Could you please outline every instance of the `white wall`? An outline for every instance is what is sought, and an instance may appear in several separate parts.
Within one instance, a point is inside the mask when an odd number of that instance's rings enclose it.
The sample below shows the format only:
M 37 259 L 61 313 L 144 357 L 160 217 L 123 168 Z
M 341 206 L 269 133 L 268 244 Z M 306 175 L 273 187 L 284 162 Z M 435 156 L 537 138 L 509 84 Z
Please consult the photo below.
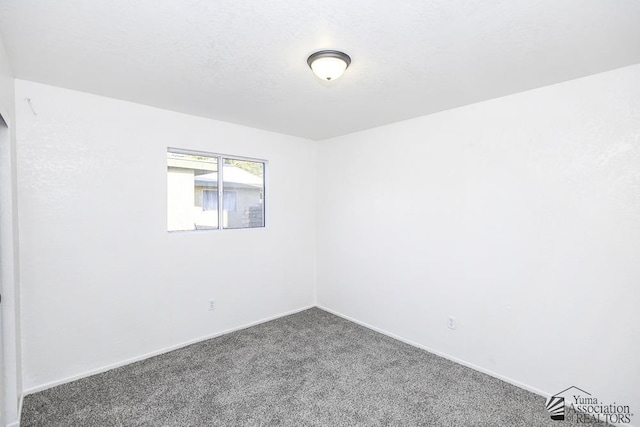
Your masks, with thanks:
M 27 393 L 114 364 L 274 316 L 314 305 L 315 221 L 315 142 L 48 86 L 16 80 L 16 111 L 18 123 L 18 169 L 23 317 L 24 386 Z M 167 233 L 166 150 L 167 146 L 268 159 L 266 196 L 267 228 L 258 229 L 176 233 Z M 217 299 L 216 311 L 208 311 L 209 298 Z M 31 97 L 36 116 L 23 100 Z
M 543 394 L 554 394 L 574 384 L 604 400 L 627 404 L 640 417 L 640 148 L 640 65 L 635 66 L 324 141 L 319 146 L 318 247 L 318 305 L 515 382 Z M 454 331 L 446 327 L 448 314 L 456 317 L 459 327 Z
M 0 291 L 2 295 L 2 335 L 1 339 L 4 368 L 3 376 L 4 390 L 0 394 L 5 400 L 0 403 L 5 423 L 14 425 L 18 420 L 18 410 L 21 392 L 20 329 L 18 232 L 16 178 L 16 149 L 14 95 L 14 81 L 12 72 L 2 39 L 0 37 L 0 113 L 9 127 L 0 126 Z

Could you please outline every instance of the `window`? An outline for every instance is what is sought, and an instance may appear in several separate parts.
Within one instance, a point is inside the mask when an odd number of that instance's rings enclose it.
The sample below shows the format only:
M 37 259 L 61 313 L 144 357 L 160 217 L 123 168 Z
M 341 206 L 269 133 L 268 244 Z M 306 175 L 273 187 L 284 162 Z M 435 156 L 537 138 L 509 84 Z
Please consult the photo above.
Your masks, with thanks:
M 179 231 L 217 229 L 257 228 L 265 225 L 264 191 L 265 161 L 213 154 L 174 149 L 167 149 L 167 223 L 168 231 Z

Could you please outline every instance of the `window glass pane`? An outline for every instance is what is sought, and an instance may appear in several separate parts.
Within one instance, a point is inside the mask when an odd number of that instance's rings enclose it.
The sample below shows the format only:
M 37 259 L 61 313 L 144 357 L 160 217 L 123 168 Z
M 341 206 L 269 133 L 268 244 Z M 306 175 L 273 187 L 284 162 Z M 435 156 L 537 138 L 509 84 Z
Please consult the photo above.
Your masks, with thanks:
M 245 228 L 264 227 L 264 163 L 262 162 L 224 158 L 223 177 L 223 187 L 224 191 L 223 204 L 223 228 Z
M 169 231 L 209 229 L 218 229 L 218 158 L 204 155 L 187 154 L 168 152 L 167 156 L 168 226 Z
M 218 211 L 218 194 L 217 190 L 208 190 L 204 189 L 206 190 L 202 190 L 202 205 L 203 211 Z

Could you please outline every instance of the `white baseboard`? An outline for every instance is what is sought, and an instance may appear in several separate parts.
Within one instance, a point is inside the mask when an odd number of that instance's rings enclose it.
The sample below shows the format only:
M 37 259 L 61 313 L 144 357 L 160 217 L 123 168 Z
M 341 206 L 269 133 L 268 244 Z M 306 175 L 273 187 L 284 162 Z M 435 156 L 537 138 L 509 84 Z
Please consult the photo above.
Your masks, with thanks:
M 483 373 L 546 398 L 552 394 L 482 367 L 407 339 L 385 330 L 366 323 L 321 305 L 314 304 L 252 322 L 236 327 L 182 343 L 105 366 L 31 388 L 23 392 L 20 399 L 18 416 L 21 417 L 24 396 L 83 378 L 91 376 L 135 362 L 159 355 L 230 333 L 303 311 L 315 307 L 323 310 L 369 329 L 423 350 Z M 20 427 L 19 420 L 6 425 L 6 427 Z M 633 427 L 633 424 L 624 424 L 625 427 Z
M 374 331 L 398 340 L 407 344 L 421 349 L 459 364 L 480 372 L 536 394 L 545 398 L 552 396 L 553 394 L 513 379 L 490 370 L 442 352 L 438 351 L 426 346 L 407 339 L 382 329 L 363 322 L 341 313 L 318 304 L 318 308 Z M 614 423 L 615 426 L 634 427 L 633 424 Z
M 194 339 L 178 344 L 124 360 L 98 368 L 90 370 L 64 378 L 29 388 L 23 392 L 22 397 L 28 395 L 74 381 L 101 373 L 136 362 L 156 356 L 188 346 L 194 344 L 244 329 L 273 320 L 303 311 L 315 307 L 314 304 L 251 322 L 226 330 L 209 335 Z M 19 413 L 21 413 L 22 405 L 22 398 L 21 400 L 20 409 Z
M 350 317 L 341 313 L 323 306 L 317 305 L 318 308 L 357 324 L 410 345 L 421 349 L 459 364 L 501 380 L 520 388 L 524 389 L 538 395 L 548 398 L 552 394 L 500 374 L 490 370 L 442 352 L 436 350 L 426 346 L 407 339 L 382 329 Z

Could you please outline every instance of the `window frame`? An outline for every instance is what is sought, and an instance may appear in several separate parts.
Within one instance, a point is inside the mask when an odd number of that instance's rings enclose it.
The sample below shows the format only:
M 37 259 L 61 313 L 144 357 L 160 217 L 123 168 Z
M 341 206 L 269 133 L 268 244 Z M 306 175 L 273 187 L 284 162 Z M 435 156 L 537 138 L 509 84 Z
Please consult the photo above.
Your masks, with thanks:
M 266 204 L 267 194 L 268 160 L 250 157 L 186 149 L 171 147 L 167 147 L 165 154 L 165 164 L 168 153 L 200 156 L 213 158 L 217 158 L 218 171 L 217 169 L 218 181 L 217 193 L 218 207 L 218 228 L 183 230 L 167 230 L 168 233 L 211 232 L 209 231 L 266 229 L 267 225 L 267 213 Z M 261 163 L 263 165 L 262 188 L 262 226 L 256 227 L 233 227 L 225 228 L 224 225 L 224 170 L 224 159 Z M 237 192 L 234 190 L 227 190 L 227 192 Z M 168 175 L 165 171 L 165 179 Z

